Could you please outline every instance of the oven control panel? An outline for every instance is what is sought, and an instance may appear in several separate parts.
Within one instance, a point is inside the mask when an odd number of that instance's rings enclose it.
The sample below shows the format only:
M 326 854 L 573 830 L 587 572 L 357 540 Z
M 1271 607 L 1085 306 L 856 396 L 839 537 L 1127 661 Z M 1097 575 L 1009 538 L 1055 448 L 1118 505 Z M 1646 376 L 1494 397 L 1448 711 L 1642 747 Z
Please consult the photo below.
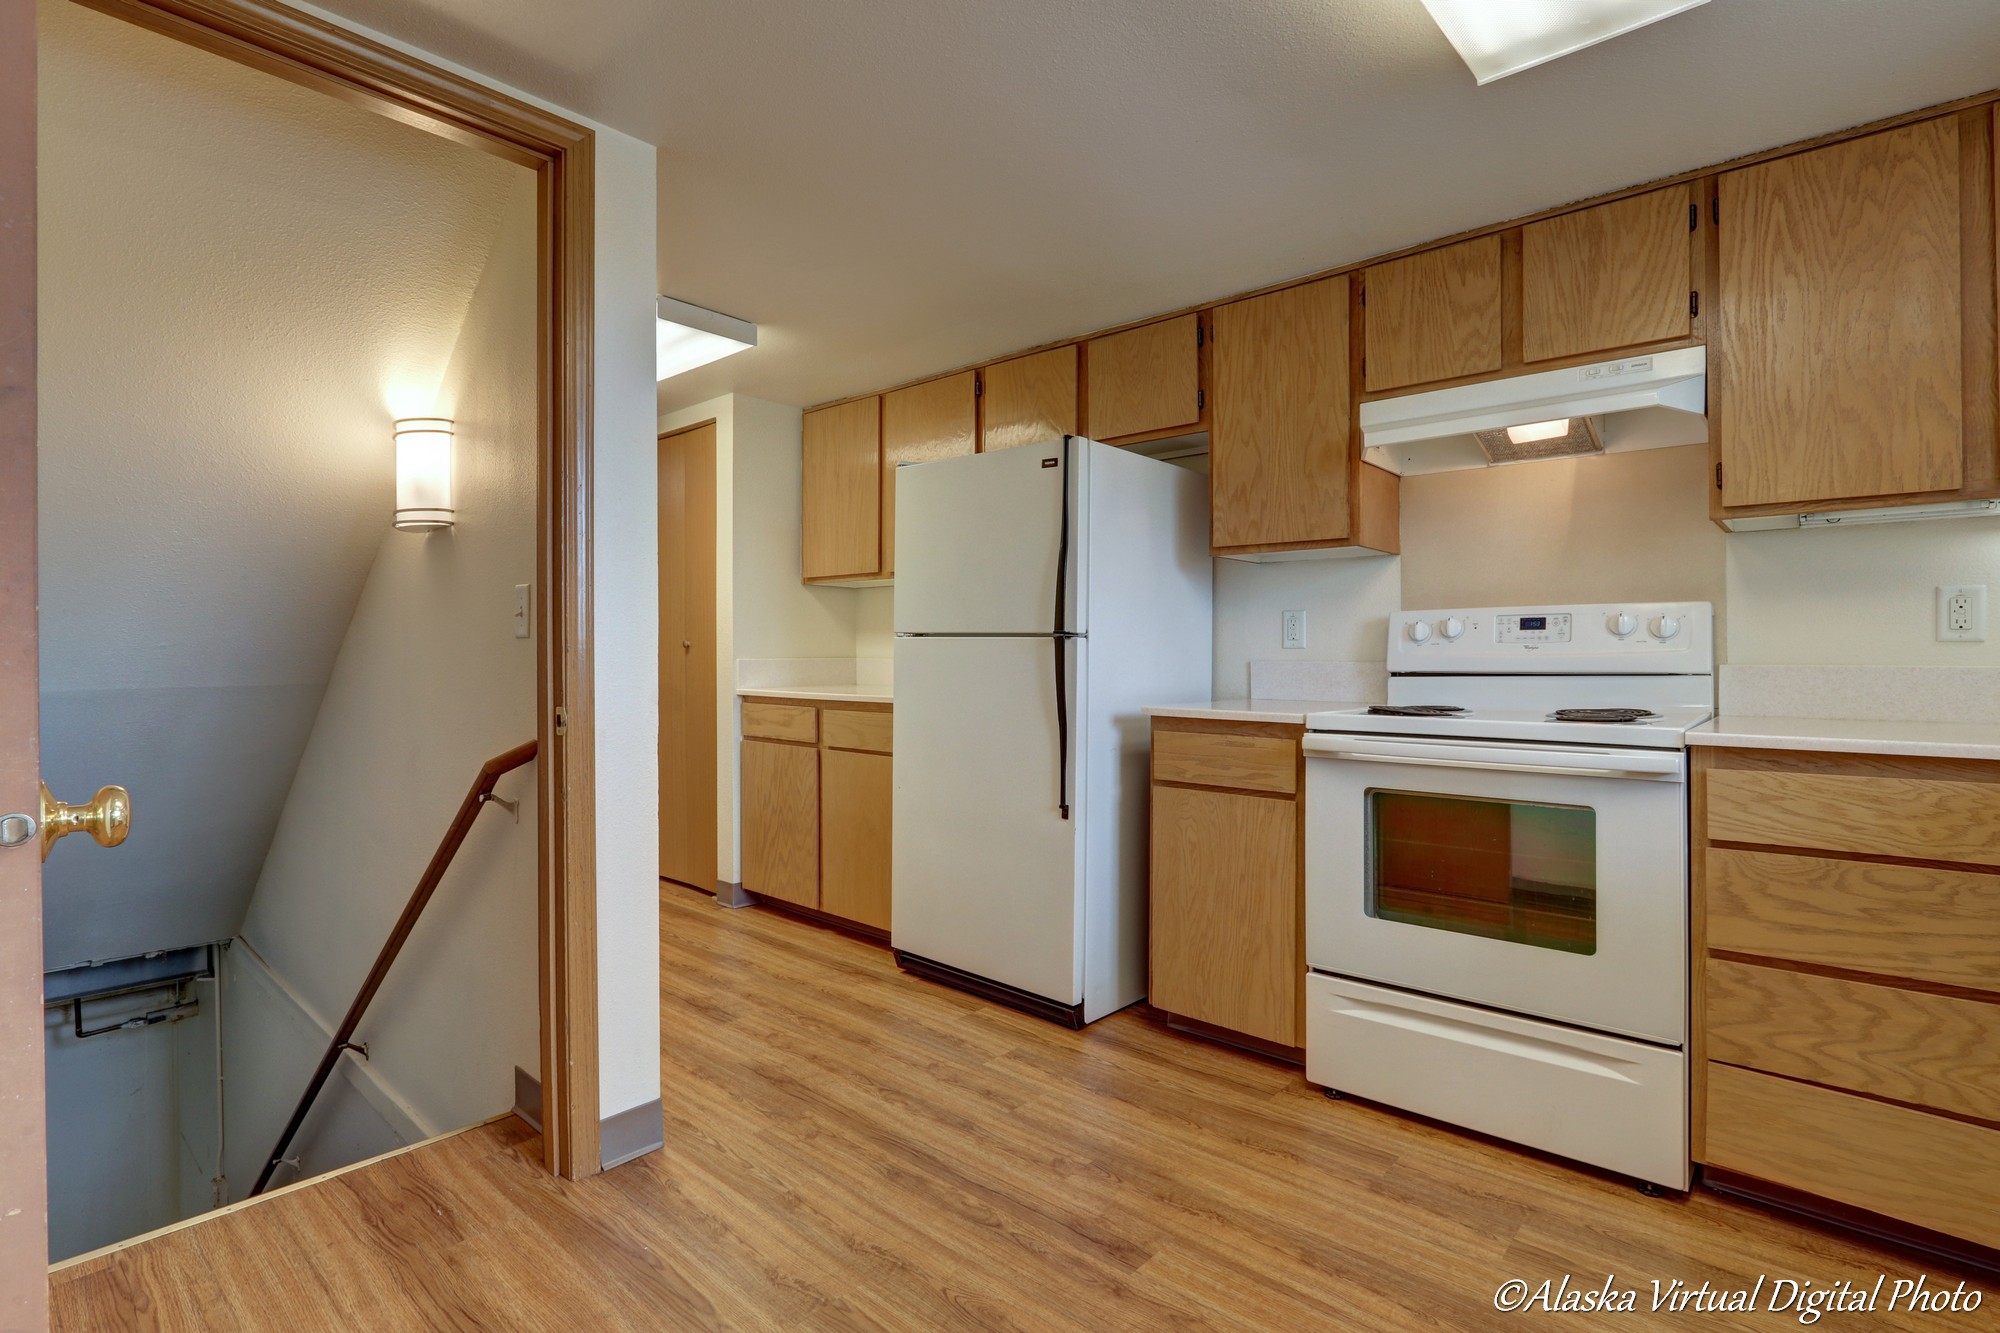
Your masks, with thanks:
M 1586 674 L 1712 674 L 1714 669 L 1713 607 L 1708 603 L 1632 603 L 1620 604 L 1448 609 L 1397 612 L 1390 620 L 1387 666 L 1392 673 L 1502 674 L 1509 673 Z

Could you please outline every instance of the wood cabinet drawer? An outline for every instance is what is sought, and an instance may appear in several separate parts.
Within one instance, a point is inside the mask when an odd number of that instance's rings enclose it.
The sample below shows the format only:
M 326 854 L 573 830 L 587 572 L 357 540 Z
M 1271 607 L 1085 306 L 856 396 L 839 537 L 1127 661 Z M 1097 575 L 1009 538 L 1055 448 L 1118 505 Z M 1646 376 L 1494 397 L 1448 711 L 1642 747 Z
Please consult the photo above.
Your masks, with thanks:
M 1886 775 L 1880 776 L 1761 769 L 1714 768 L 1707 773 L 1707 838 L 1714 840 L 2000 866 L 2000 783 Z
M 1277 737 L 1216 732 L 1198 732 L 1155 729 L 1153 737 L 1152 776 L 1156 780 L 1290 795 L 1297 791 L 1298 740 Z
M 1707 948 L 1949 985 L 2000 992 L 2000 876 L 1971 872 L 1716 848 L 1704 854 Z
M 1714 1060 L 2000 1123 L 2000 1004 L 1792 970 L 1710 958 L 1706 966 L 1705 1013 L 1708 1057 Z
M 830 748 L 888 754 L 892 752 L 893 715 L 887 711 L 827 708 L 820 711 L 824 745 Z
M 745 737 L 811 743 L 818 740 L 818 710 L 811 706 L 746 701 L 742 706 L 742 733 Z
M 1845 1203 L 1991 1247 L 2000 1246 L 2000 1131 L 1714 1062 L 1708 1066 L 1707 1164 Z

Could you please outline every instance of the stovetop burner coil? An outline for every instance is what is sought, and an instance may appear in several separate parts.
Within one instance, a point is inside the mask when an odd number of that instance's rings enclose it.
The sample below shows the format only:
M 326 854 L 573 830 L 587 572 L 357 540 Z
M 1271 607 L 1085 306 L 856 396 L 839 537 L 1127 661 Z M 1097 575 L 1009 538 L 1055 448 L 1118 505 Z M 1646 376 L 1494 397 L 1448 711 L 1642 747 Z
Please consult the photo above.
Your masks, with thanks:
M 1658 719 L 1659 713 L 1639 708 L 1572 708 L 1557 710 L 1549 715 L 1551 721 L 1566 722 L 1616 724 Z
M 1366 710 L 1369 715 L 1410 717 L 1449 717 L 1466 712 L 1463 707 L 1444 705 L 1373 705 Z

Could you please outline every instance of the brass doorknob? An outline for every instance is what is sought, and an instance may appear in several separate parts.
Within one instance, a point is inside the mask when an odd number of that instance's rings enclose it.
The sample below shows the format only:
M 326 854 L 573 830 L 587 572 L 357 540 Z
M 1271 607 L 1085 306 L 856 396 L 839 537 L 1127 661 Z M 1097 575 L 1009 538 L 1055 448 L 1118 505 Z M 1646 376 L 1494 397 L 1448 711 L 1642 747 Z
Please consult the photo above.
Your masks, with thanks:
M 119 786 L 101 787 L 88 804 L 70 805 L 56 800 L 45 782 L 41 786 L 41 823 L 42 857 L 45 862 L 55 842 L 73 832 L 88 832 L 100 846 L 113 847 L 125 841 L 130 831 L 131 805 L 129 791 Z

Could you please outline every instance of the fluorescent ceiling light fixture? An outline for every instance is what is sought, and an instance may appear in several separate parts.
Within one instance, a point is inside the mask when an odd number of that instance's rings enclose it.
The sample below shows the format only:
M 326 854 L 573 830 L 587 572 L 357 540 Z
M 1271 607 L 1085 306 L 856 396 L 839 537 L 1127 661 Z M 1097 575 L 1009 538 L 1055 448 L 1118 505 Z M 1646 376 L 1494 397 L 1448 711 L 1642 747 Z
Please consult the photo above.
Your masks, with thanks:
M 661 381 L 756 346 L 757 325 L 661 295 L 657 300 L 656 345 L 656 379 Z
M 1481 86 L 1702 5 L 1708 0 L 1423 0 L 1427 9 L 1473 74 Z
M 2000 500 L 1977 501 L 1842 511 L 1807 513 L 1798 516 L 1798 526 L 1846 526 L 1980 516 L 2000 516 Z

